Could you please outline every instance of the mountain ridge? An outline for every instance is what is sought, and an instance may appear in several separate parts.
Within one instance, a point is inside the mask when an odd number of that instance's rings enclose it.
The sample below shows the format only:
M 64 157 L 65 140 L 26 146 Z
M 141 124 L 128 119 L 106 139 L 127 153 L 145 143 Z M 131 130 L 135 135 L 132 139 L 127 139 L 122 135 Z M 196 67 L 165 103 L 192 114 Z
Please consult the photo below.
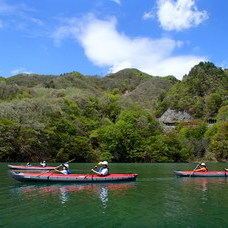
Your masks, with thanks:
M 8 78 L 0 78 L 0 161 L 37 161 L 46 160 L 56 162 L 76 158 L 78 162 L 90 162 L 100 160 L 107 160 L 117 162 L 182 162 L 206 159 L 213 161 L 223 161 L 228 159 L 228 146 L 227 142 L 228 132 L 228 99 L 227 80 L 228 72 L 216 67 L 213 63 L 203 62 L 193 67 L 189 74 L 184 76 L 182 81 L 177 80 L 174 76 L 159 77 L 146 74 L 136 69 L 126 69 L 104 77 L 83 75 L 78 72 L 65 73 L 60 75 L 19 74 Z M 177 122 L 176 127 L 167 131 L 158 120 L 168 110 L 175 110 L 171 113 L 187 113 L 191 115 L 190 121 Z M 206 122 L 207 118 L 216 118 L 218 122 L 209 128 Z

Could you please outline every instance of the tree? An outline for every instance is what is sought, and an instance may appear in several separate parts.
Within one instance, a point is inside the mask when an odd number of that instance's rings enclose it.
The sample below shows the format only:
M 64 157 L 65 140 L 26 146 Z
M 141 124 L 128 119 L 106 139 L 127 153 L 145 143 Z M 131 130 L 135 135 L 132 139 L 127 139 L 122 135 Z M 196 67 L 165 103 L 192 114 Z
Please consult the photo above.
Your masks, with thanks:
M 205 97 L 205 109 L 207 113 L 208 118 L 209 117 L 213 117 L 217 114 L 220 107 L 221 107 L 222 101 L 221 95 L 218 93 L 211 93 L 211 94 Z
M 191 121 L 193 122 L 185 123 L 181 123 L 178 127 L 179 135 L 185 143 L 191 153 L 193 153 L 194 157 L 199 158 L 204 156 L 206 151 L 206 149 L 208 142 L 204 135 L 207 130 L 207 124 L 201 121 Z
M 217 121 L 228 121 L 228 105 L 224 106 L 219 109 L 217 117 L 216 116 Z
M 20 154 L 18 154 L 17 148 L 18 148 L 17 144 L 17 140 L 18 134 L 20 130 L 20 126 L 18 123 L 5 119 L 0 119 L 0 136 L 1 134 L 0 141 L 0 161 L 17 161 L 20 156 Z
M 208 148 L 209 152 L 214 154 L 217 160 L 220 161 L 224 161 L 228 159 L 228 122 L 222 121 L 220 122 L 219 122 L 209 129 L 208 130 L 205 135 L 210 141 Z
M 159 135 L 151 137 L 147 140 L 147 145 L 145 149 L 145 151 L 143 155 L 144 161 L 149 162 L 181 162 L 186 161 L 189 157 L 189 156 L 186 152 L 182 150 L 181 144 L 176 134 L 170 133 L 172 134 L 164 135 Z
M 93 132 L 91 136 L 93 141 L 101 150 L 101 156 L 108 156 L 113 158 L 113 161 L 117 161 L 121 162 L 126 161 L 142 161 L 142 155 L 146 146 L 145 142 L 147 138 L 159 132 L 158 124 L 156 120 L 147 112 L 139 110 L 123 110 L 118 117 L 115 123 L 111 123 L 107 125 L 101 127 Z

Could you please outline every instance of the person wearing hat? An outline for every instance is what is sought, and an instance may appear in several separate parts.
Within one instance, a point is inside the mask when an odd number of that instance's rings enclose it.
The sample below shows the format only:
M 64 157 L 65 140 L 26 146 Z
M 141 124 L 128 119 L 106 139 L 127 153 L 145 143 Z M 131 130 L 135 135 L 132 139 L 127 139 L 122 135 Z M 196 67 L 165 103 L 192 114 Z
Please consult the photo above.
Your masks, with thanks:
M 98 171 L 97 171 L 93 169 L 91 169 L 91 173 L 92 172 L 100 176 L 105 176 L 109 174 L 108 162 L 106 161 L 102 161 L 104 162 L 99 162 L 98 165 L 102 165 L 101 166 Z M 94 167 L 97 168 L 97 167 L 98 166 Z
M 69 169 L 69 165 L 67 164 L 62 164 L 62 170 L 60 171 L 56 169 L 54 170 L 57 172 L 64 174 L 64 175 L 71 174 L 71 171 Z
M 208 169 L 205 163 L 201 163 L 199 166 L 199 168 L 194 171 L 198 172 L 207 172 L 208 170 Z
M 44 162 L 40 162 L 40 164 L 42 167 L 46 167 L 47 166 L 46 161 L 42 161 Z

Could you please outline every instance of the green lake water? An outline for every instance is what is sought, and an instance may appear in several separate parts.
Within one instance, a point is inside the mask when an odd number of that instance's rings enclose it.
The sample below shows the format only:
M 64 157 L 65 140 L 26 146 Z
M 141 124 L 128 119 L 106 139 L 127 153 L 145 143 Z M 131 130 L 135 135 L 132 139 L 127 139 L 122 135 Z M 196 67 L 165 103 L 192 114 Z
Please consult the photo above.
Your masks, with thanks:
M 138 177 L 136 181 L 131 182 L 111 183 L 76 184 L 46 183 L 21 183 L 11 178 L 8 173 L 7 163 L 0 163 L 0 227 L 35 227 L 50 228 L 63 227 L 67 228 L 78 227 L 148 227 L 228 227 L 228 178 L 182 178 L 174 176 L 173 170 L 193 170 L 197 164 L 156 164 L 158 163 L 146 164 L 110 164 L 110 169 L 111 173 L 137 173 Z M 73 173 L 87 173 L 95 164 L 81 164 L 73 163 L 69 165 Z M 210 170 L 222 170 L 228 167 L 228 163 L 215 163 L 211 164 L 207 164 Z M 48 164 L 53 166 L 59 164 Z

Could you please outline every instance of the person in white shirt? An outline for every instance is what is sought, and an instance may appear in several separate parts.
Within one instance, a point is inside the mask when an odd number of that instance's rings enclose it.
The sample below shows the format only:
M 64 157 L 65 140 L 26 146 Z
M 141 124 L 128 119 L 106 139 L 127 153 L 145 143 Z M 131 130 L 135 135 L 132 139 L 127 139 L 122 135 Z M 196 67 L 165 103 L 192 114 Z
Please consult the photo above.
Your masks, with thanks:
M 62 164 L 62 170 L 60 171 L 56 169 L 54 170 L 57 172 L 64 174 L 64 175 L 71 174 L 71 171 L 69 169 L 69 165 L 67 164 Z
M 47 166 L 46 161 L 42 161 L 44 162 L 40 162 L 40 164 L 42 167 L 46 167 Z
M 104 162 L 100 162 L 97 164 L 102 166 L 103 167 L 99 167 L 101 168 L 97 171 L 93 169 L 91 169 L 91 173 L 92 172 L 100 176 L 105 176 L 109 174 L 108 162 L 106 161 L 102 161 Z

